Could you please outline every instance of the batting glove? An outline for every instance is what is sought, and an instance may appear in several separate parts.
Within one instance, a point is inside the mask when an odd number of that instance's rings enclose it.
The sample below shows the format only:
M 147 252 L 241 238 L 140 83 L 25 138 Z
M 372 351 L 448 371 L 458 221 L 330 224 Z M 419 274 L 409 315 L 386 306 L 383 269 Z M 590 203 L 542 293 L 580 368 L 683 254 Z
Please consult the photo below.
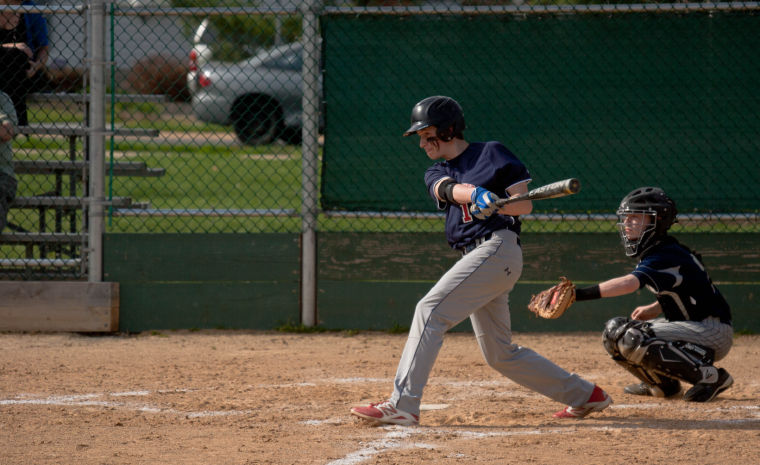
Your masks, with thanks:
M 477 218 L 483 220 L 487 218 L 497 211 L 498 209 L 494 203 L 498 199 L 497 195 L 482 187 L 478 187 L 471 193 L 471 200 L 472 204 L 470 208 L 472 214 Z

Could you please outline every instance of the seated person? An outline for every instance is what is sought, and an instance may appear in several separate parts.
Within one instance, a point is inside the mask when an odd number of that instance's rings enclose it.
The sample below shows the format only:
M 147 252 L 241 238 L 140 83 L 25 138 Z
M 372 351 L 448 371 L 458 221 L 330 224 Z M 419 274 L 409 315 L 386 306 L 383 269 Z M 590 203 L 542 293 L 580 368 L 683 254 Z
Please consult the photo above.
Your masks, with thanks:
M 17 181 L 13 170 L 11 141 L 14 135 L 17 122 L 14 106 L 10 98 L 7 94 L 0 92 L 0 233 L 5 228 L 7 220 L 7 215 L 10 204 L 14 201 L 17 188 Z
M 28 75 L 31 81 L 30 92 L 36 92 L 49 90 L 50 84 L 47 73 L 47 64 L 49 56 L 49 43 L 47 23 L 45 17 L 40 13 L 23 13 L 22 17 L 26 31 L 26 43 L 32 52 L 32 59 L 29 66 Z M 35 2 L 28 0 L 20 4 L 27 6 L 36 6 Z M 19 0 L 9 0 L 12 2 L 19 3 Z
M 48 58 L 48 46 L 47 27 L 44 17 L 38 13 L 22 14 L 12 11 L 1 11 L 0 18 L 0 89 L 11 97 L 19 120 L 19 125 L 28 125 L 26 106 L 27 93 L 48 88 L 45 66 Z M 0 5 L 21 5 L 21 0 L 0 0 Z M 33 2 L 24 2 L 24 5 L 34 5 Z

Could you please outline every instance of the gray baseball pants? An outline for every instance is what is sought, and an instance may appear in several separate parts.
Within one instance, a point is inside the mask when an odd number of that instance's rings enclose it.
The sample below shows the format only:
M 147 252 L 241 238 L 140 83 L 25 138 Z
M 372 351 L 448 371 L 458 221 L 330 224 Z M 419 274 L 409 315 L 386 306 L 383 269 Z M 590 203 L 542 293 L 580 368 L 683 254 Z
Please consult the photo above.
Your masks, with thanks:
M 733 329 L 731 325 L 723 323 L 716 317 L 709 317 L 702 321 L 670 321 L 660 318 L 651 321 L 651 329 L 656 337 L 668 341 L 685 341 L 715 350 L 714 361 L 722 360 L 730 351 L 733 341 Z
M 484 359 L 492 367 L 511 380 L 563 404 L 579 407 L 586 403 L 594 388 L 593 384 L 565 370 L 528 348 L 511 343 L 511 325 L 508 300 L 510 292 L 521 275 L 523 265 L 522 252 L 516 233 L 506 229 L 494 233 L 493 237 L 463 257 L 445 273 L 429 292 L 417 304 L 407 341 L 400 360 L 394 383 L 394 391 L 390 400 L 398 409 L 418 415 L 423 391 L 442 344 L 445 333 L 469 316 Z

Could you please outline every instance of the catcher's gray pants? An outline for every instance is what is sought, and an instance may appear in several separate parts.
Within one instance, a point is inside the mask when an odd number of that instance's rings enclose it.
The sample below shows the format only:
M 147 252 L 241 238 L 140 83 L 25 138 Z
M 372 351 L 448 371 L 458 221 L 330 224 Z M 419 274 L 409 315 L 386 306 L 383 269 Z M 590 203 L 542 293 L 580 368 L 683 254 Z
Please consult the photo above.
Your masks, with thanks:
M 662 318 L 651 320 L 651 329 L 656 337 L 668 341 L 684 341 L 710 348 L 715 351 L 714 360 L 718 361 L 724 358 L 730 351 L 733 341 L 733 329 L 731 325 L 723 323 L 716 317 L 709 317 L 702 321 L 668 321 Z
M 391 401 L 397 408 L 413 414 L 419 414 L 422 393 L 443 341 L 444 333 L 469 316 L 481 351 L 488 364 L 513 381 L 540 393 L 558 402 L 576 407 L 582 406 L 590 397 L 594 385 L 568 372 L 531 350 L 512 343 L 508 296 L 523 271 L 522 251 L 515 233 L 505 229 L 494 233 L 493 237 L 462 258 L 446 273 L 417 305 L 408 338 L 397 369 Z

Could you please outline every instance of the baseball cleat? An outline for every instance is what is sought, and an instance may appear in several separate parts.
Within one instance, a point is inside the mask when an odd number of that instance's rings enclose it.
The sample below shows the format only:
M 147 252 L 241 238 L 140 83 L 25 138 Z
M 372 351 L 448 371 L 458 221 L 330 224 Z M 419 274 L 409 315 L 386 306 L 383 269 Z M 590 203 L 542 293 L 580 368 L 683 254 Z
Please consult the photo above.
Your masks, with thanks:
M 714 383 L 697 383 L 684 394 L 683 399 L 689 402 L 708 402 L 727 389 L 733 384 L 733 378 L 724 368 L 718 368 L 718 380 Z
M 597 386 L 595 385 L 591 395 L 587 402 L 582 407 L 575 407 L 569 406 L 553 415 L 556 418 L 582 418 L 593 412 L 601 411 L 608 407 L 613 402 L 611 398 L 607 393 Z
M 673 380 L 673 382 L 657 385 L 651 385 L 645 382 L 629 385 L 624 388 L 624 392 L 628 394 L 644 396 L 649 396 L 661 398 L 665 398 L 674 396 L 681 392 L 681 388 L 680 384 L 677 380 Z
M 351 408 L 351 414 L 363 419 L 379 423 L 394 424 L 404 426 L 414 426 L 419 424 L 419 416 L 398 409 L 393 406 L 389 400 L 384 402 L 371 404 L 364 406 L 360 406 Z

